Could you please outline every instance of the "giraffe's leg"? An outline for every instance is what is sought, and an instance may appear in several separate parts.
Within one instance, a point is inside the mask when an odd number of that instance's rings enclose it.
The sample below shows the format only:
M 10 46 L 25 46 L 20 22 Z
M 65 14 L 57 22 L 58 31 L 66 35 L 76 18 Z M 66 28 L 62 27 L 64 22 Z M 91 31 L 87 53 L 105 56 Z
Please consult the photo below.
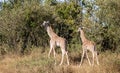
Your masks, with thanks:
M 55 48 L 53 48 L 54 56 L 55 64 L 56 66 L 56 57 Z
M 80 64 L 79 66 L 81 66 L 84 56 L 85 52 L 83 48 L 83 51 Z
M 68 66 L 69 64 L 68 53 L 66 50 L 66 57 Z
M 62 65 L 64 59 L 65 51 L 66 50 L 62 49 L 62 57 L 61 61 L 59 65 Z
M 51 52 L 54 46 L 53 45 L 52 40 L 50 40 L 50 49 L 48 55 L 49 58 L 51 53 Z
M 95 54 L 96 53 L 92 52 L 93 58 L 92 65 L 94 65 L 94 60 Z
M 49 51 L 48 57 L 50 57 L 51 52 L 52 50 L 52 46 Z
M 87 51 L 86 52 L 86 56 L 90 65 L 91 65 L 91 63 L 88 56 Z
M 97 65 L 99 65 L 98 57 L 97 52 L 95 52 L 96 60 L 97 61 Z

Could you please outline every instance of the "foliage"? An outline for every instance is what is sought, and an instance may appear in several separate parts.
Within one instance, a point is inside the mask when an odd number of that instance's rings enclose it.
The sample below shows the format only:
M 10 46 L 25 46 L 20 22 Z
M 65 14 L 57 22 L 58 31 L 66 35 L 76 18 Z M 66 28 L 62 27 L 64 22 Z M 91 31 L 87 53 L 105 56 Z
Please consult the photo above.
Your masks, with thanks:
M 100 1 L 102 0 L 97 1 L 79 0 L 65 0 L 65 2 L 60 2 L 56 0 L 9 0 L 5 2 L 0 4 L 1 8 L 0 13 L 0 46 L 4 49 L 2 50 L 7 52 L 11 51 L 24 53 L 25 52 L 29 52 L 30 48 L 34 46 L 39 47 L 43 47 L 48 46 L 49 40 L 49 38 L 44 28 L 40 26 L 44 20 L 49 20 L 54 30 L 58 35 L 67 39 L 68 43 L 68 47 L 70 51 L 78 50 L 79 48 L 77 47 L 81 47 L 81 43 L 79 35 L 77 31 L 79 25 L 83 25 L 89 29 L 84 29 L 86 37 L 96 42 L 99 51 L 103 51 L 108 50 L 115 51 L 119 52 L 120 32 L 119 33 L 120 28 L 118 28 L 120 25 L 120 9 L 119 0 L 114 0 L 116 1 L 110 0 L 111 1 L 107 0 Z M 82 10 L 83 10 L 86 9 L 86 12 L 83 13 Z M 79 3 L 82 1 L 82 7 Z
M 115 51 L 116 48 L 118 52 L 120 45 L 119 47 L 120 41 L 120 33 L 119 32 L 120 28 L 118 28 L 120 25 L 119 21 L 120 23 L 120 16 L 119 18 L 120 12 L 119 14 L 120 8 L 119 10 L 120 6 L 119 3 L 120 1 L 119 0 L 113 1 L 114 0 L 107 1 L 109 0 L 105 0 L 100 2 L 99 0 L 98 5 L 100 6 L 100 10 L 97 12 L 97 16 L 99 17 L 101 25 L 103 25 L 101 34 L 103 38 L 102 37 L 101 46 L 105 49 L 112 49 L 110 50 Z
M 78 44 L 79 41 L 76 40 L 78 40 L 77 36 L 78 38 L 78 33 L 76 33 L 76 27 L 77 29 L 80 24 L 81 24 L 80 20 L 81 14 L 80 16 L 81 12 L 81 7 L 79 5 L 75 4 L 75 2 L 66 3 L 65 1 L 65 3 L 61 3 L 57 5 L 55 10 L 56 14 L 56 19 L 55 20 L 57 23 L 58 24 L 57 27 L 59 31 L 58 34 L 61 36 L 65 37 L 68 41 L 69 44 L 73 44 L 76 45 L 74 44 Z M 73 45 L 71 45 L 72 48 Z
M 2 10 L 0 15 L 1 27 L 0 26 L 1 30 L 0 29 L 1 33 L 1 34 L 3 38 L 2 39 L 3 44 L 7 44 L 9 45 L 11 49 L 15 49 L 17 52 L 18 48 L 17 50 L 17 45 L 21 45 L 21 50 L 22 48 L 21 52 L 23 50 L 29 46 L 29 47 L 33 45 L 37 46 L 41 46 L 40 45 L 44 46 L 48 43 L 44 44 L 43 43 L 48 41 L 44 39 L 42 38 L 46 38 L 47 40 L 47 36 L 43 31 L 43 27 L 42 29 L 40 26 L 43 21 L 43 20 L 48 19 L 49 19 L 51 15 L 50 12 L 50 11 L 44 9 L 47 9 L 39 4 L 40 3 L 34 2 L 30 3 L 27 1 L 21 6 L 15 7 L 11 9 L 7 9 L 7 5 L 5 8 L 5 10 Z M 45 36 L 41 36 L 42 35 L 43 35 Z

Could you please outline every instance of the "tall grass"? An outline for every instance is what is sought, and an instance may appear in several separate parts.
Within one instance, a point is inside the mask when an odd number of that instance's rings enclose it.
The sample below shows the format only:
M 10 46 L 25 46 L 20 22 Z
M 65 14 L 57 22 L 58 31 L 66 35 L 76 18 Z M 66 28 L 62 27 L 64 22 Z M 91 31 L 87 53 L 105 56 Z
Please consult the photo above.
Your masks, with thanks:
M 57 53 L 57 65 L 56 65 L 54 65 L 54 61 L 53 57 L 49 58 L 47 57 L 48 51 L 47 49 L 44 53 L 41 53 L 41 50 L 37 48 L 35 49 L 34 49 L 30 55 L 26 55 L 22 56 L 12 54 L 6 55 L 0 59 L 0 73 L 120 73 L 120 54 L 108 52 L 100 53 L 99 56 L 100 65 L 89 66 L 88 62 L 85 58 L 84 61 L 81 67 L 78 67 L 80 60 L 81 54 L 78 52 L 73 52 L 69 53 L 70 64 L 72 65 L 67 66 L 66 60 L 62 66 L 59 66 L 58 64 L 60 63 L 61 55 L 60 53 Z

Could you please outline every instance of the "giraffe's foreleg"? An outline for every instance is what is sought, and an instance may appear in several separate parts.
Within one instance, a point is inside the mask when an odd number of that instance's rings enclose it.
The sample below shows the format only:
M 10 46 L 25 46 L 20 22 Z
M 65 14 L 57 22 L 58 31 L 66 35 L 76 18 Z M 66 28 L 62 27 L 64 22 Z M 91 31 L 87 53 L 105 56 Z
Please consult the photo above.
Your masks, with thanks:
M 85 52 L 84 48 L 83 51 L 80 64 L 79 66 L 81 66 L 84 56 Z
M 55 63 L 56 66 L 56 55 L 55 48 L 53 48 L 54 57 Z
M 51 39 L 50 42 L 50 49 L 48 55 L 49 58 L 50 56 L 50 55 L 52 51 L 52 50 L 54 47 L 54 43 Z
M 48 54 L 48 58 L 50 58 L 51 50 L 52 52 L 52 47 L 51 47 Z
M 97 52 L 95 52 L 96 62 L 97 60 L 97 65 L 99 65 L 98 56 Z

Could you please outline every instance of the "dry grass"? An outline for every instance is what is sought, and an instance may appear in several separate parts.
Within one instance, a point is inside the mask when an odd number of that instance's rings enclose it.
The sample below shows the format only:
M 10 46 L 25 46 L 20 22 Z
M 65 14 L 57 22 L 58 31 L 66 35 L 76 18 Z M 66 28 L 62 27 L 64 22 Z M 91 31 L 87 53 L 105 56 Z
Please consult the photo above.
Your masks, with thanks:
M 88 60 L 84 60 L 84 62 L 81 67 L 78 67 L 78 66 L 80 59 L 80 53 L 76 53 L 72 52 L 69 54 L 70 62 L 71 65 L 69 66 L 68 67 L 65 62 L 64 65 L 60 66 L 58 66 L 58 65 L 60 61 L 61 55 L 57 55 L 58 59 L 57 61 L 57 65 L 54 65 L 54 61 L 52 57 L 50 60 L 47 56 L 48 51 L 44 52 L 46 53 L 41 53 L 41 50 L 37 49 L 35 49 L 30 55 L 22 56 L 15 55 L 11 54 L 10 56 L 10 54 L 5 56 L 5 57 L 0 59 L 0 73 L 120 73 L 120 54 L 112 53 L 108 52 L 104 53 L 102 53 L 99 55 L 100 65 L 98 66 L 99 65 L 89 66 L 89 65 L 87 61 Z

